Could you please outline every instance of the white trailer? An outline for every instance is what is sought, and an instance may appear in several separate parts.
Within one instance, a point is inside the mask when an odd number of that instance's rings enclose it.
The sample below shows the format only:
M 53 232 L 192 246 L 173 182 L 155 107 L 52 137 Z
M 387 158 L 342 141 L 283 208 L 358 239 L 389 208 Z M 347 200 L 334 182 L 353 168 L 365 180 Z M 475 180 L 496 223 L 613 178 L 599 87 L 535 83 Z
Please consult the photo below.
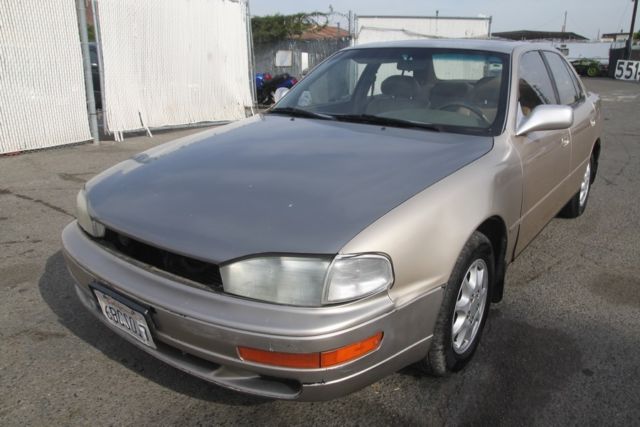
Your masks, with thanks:
M 429 38 L 488 38 L 491 34 L 492 17 L 451 17 L 429 16 L 378 16 L 362 15 L 356 17 L 356 32 L 353 44 L 359 44 L 386 41 L 420 39 Z

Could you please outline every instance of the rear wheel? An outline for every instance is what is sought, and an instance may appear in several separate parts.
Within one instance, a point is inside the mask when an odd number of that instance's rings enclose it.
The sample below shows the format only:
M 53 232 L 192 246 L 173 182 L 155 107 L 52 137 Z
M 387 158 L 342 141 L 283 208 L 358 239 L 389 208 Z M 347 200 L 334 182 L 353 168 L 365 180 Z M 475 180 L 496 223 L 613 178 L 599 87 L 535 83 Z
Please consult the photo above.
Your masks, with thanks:
M 565 206 L 560 213 L 559 216 L 566 218 L 575 218 L 583 214 L 586 208 L 596 169 L 595 156 L 592 154 L 589 162 L 585 170 L 580 186 L 579 190 Z
M 429 353 L 421 363 L 423 367 L 428 373 L 439 376 L 462 369 L 472 357 L 478 345 L 487 316 L 491 299 L 491 293 L 494 277 L 494 256 L 491 244 L 487 237 L 478 232 L 474 232 L 462 251 L 446 288 L 444 298 L 436 324 Z
M 600 72 L 599 68 L 595 66 L 590 66 L 587 70 L 587 75 L 590 77 L 595 77 L 599 76 Z

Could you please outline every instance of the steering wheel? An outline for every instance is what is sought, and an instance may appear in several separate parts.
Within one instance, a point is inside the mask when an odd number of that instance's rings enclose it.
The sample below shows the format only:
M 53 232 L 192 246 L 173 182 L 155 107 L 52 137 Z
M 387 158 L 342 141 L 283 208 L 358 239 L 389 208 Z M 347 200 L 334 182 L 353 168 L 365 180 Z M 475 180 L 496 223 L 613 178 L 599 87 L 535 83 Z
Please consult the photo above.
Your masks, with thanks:
M 454 111 L 460 108 L 466 109 L 471 112 L 483 121 L 485 125 L 490 125 L 491 123 L 484 113 L 476 107 L 467 104 L 462 102 L 454 102 L 442 106 L 438 108 L 439 110 L 450 111 Z

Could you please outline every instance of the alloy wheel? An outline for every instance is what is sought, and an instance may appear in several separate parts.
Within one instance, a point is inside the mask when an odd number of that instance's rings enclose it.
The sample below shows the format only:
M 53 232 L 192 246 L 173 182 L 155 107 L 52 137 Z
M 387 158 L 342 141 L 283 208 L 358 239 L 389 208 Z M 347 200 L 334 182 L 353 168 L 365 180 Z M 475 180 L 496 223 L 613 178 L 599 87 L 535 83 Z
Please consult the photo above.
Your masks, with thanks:
M 467 351 L 474 341 L 482 323 L 487 299 L 489 275 L 487 265 L 483 259 L 476 259 L 468 269 L 461 284 L 453 314 L 451 336 L 453 350 L 458 354 L 462 354 Z

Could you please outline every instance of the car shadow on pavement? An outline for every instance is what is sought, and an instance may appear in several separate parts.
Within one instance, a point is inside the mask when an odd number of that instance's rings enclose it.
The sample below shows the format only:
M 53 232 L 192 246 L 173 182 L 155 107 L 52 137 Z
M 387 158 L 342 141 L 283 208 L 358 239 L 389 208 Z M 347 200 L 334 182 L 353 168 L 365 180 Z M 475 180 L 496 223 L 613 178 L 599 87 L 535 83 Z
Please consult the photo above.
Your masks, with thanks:
M 164 387 L 198 399 L 231 405 L 249 406 L 267 403 L 271 400 L 247 395 L 220 387 L 189 375 L 158 360 L 125 341 L 97 320 L 80 302 L 74 288 L 74 281 L 66 267 L 62 252 L 58 251 L 48 259 L 43 273 L 38 284 L 42 298 L 57 316 L 60 323 L 78 337 L 110 358 L 138 374 Z

